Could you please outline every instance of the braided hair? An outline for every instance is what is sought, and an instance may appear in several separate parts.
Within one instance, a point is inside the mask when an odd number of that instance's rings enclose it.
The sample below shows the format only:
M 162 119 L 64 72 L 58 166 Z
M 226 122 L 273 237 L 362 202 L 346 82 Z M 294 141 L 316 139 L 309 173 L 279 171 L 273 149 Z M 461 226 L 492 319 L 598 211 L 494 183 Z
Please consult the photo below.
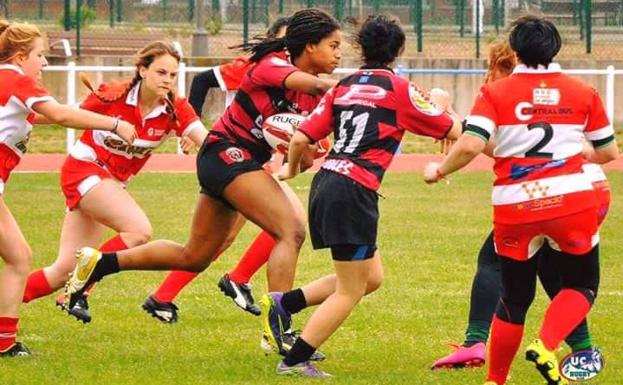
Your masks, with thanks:
M 287 49 L 293 59 L 295 59 L 303 53 L 307 44 L 317 44 L 323 39 L 335 31 L 340 29 L 340 24 L 331 16 L 322 10 L 311 8 L 298 11 L 291 16 L 287 25 L 286 35 L 280 38 L 270 37 L 263 38 L 255 37 L 252 42 L 232 47 L 241 49 L 251 54 L 251 62 L 258 62 L 265 56 L 274 52 L 279 52 Z

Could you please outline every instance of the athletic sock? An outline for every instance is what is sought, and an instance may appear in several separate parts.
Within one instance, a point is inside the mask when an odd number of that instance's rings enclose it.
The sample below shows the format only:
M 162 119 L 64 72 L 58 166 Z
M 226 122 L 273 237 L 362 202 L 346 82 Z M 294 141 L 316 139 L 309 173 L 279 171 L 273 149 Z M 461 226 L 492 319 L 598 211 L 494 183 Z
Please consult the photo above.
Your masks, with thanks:
M 111 253 L 103 253 L 101 258 L 96 265 L 91 277 L 91 281 L 96 282 L 100 280 L 105 276 L 116 273 L 120 271 L 117 254 L 115 251 Z
M 99 250 L 103 253 L 115 252 L 127 249 L 128 245 L 123 241 L 120 235 L 116 235 L 102 244 L 99 248 Z
M 281 299 L 281 305 L 283 309 L 287 311 L 291 314 L 295 314 L 307 307 L 306 299 L 303 292 L 301 288 L 284 293 Z
M 40 269 L 31 273 L 28 277 L 23 297 L 23 302 L 26 303 L 38 298 L 49 295 L 56 290 L 52 289 L 46 277 L 43 269 Z
M 588 324 L 585 318 L 571 333 L 565 340 L 565 341 L 574 352 L 582 350 L 588 350 L 592 349 L 593 345 L 592 339 L 588 328 Z
M 274 246 L 276 242 L 266 231 L 262 231 L 256 238 L 247 250 L 233 270 L 228 275 L 231 280 L 238 284 L 248 283 L 253 275 L 267 262 Z
M 544 346 L 551 351 L 555 350 L 563 339 L 568 336 L 573 329 L 584 319 L 590 310 L 591 305 L 586 296 L 579 291 L 572 289 L 563 289 L 554 298 L 548 307 L 546 311 L 543 323 L 538 337 L 543 341 Z
M 200 273 L 184 271 L 171 271 L 162 282 L 158 289 L 154 292 L 153 297 L 159 302 L 167 303 L 169 302 L 173 302 L 176 297 L 193 279 L 199 275 Z
M 487 360 L 489 364 L 487 376 L 487 380 L 496 382 L 498 384 L 504 384 L 507 379 L 511 364 L 520 346 L 523 334 L 524 325 L 510 323 L 502 320 L 495 315 L 493 319 Z
M 18 327 L 18 318 L 8 317 L 0 317 L 0 352 L 4 352 L 11 348 L 16 342 L 16 339 Z
M 286 356 L 283 361 L 287 366 L 293 366 L 298 364 L 304 362 L 308 361 L 316 350 L 316 348 L 310 345 L 299 336 L 294 344 L 291 349 Z
M 467 328 L 465 332 L 465 340 L 462 346 L 469 347 L 481 342 L 486 344 L 489 336 L 489 330 L 491 326 L 491 321 L 473 320 L 469 322 L 469 323 Z

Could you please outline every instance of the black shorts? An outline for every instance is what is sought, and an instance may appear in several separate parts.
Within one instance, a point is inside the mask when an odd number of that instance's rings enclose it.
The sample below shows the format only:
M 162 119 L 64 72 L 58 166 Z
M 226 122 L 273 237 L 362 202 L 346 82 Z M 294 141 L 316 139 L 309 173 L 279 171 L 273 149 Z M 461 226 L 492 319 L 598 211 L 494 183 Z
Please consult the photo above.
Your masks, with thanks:
M 321 169 L 314 177 L 311 187 L 309 199 L 309 223 L 311 238 L 314 249 L 319 249 L 341 245 L 367 245 L 375 248 L 376 244 L 379 214 L 378 209 L 378 197 L 377 193 L 364 187 L 350 178 L 327 170 Z
M 215 140 L 208 138 L 204 143 L 198 153 L 196 159 L 197 175 L 201 189 L 201 193 L 208 195 L 229 204 L 223 197 L 224 189 L 239 175 L 246 173 L 263 169 L 261 164 L 253 158 L 250 152 L 228 139 L 222 138 Z

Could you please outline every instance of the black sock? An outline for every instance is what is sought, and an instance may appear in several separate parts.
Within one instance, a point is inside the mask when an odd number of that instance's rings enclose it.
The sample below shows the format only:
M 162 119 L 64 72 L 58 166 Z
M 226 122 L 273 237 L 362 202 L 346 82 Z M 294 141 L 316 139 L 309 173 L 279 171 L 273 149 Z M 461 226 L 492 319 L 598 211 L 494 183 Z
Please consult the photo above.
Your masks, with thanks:
M 97 281 L 101 280 L 104 276 L 116 273 L 120 271 L 118 262 L 117 253 L 113 252 L 114 253 L 103 253 L 101 258 L 98 262 L 93 272 L 91 277 L 91 281 Z
M 293 366 L 300 363 L 308 361 L 313 354 L 315 352 L 316 348 L 310 345 L 300 337 L 299 337 L 286 356 L 283 361 L 285 365 L 289 366 Z
M 281 304 L 284 310 L 285 310 L 292 314 L 296 314 L 308 306 L 307 305 L 303 291 L 300 289 L 296 289 L 289 292 L 283 294 L 281 300 Z

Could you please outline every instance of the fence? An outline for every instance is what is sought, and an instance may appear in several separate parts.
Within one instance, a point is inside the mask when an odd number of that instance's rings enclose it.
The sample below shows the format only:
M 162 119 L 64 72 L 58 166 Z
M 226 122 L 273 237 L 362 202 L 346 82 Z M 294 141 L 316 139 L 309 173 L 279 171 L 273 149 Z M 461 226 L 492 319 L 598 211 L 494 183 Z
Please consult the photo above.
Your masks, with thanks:
M 346 21 L 350 18 L 362 18 L 369 14 L 386 13 L 398 16 L 408 34 L 407 56 L 430 55 L 437 57 L 480 57 L 485 43 L 503 31 L 509 20 L 524 12 L 537 12 L 546 15 L 558 25 L 565 41 L 562 57 L 583 57 L 588 54 L 595 58 L 623 58 L 623 1 L 619 0 L 0 0 L 0 14 L 9 19 L 29 20 L 47 29 L 77 30 L 75 29 L 148 31 L 156 29 L 184 43 L 185 48 L 190 46 L 191 35 L 198 29 L 206 30 L 209 35 L 210 56 L 233 56 L 227 48 L 265 30 L 269 23 L 278 16 L 290 14 L 301 7 L 317 7 L 328 11 L 341 21 Z
M 72 61 L 65 65 L 54 65 L 45 67 L 45 72 L 64 72 L 67 74 L 66 91 L 67 96 L 66 103 L 72 105 L 77 104 L 76 89 L 76 80 L 78 72 L 94 72 L 98 73 L 111 72 L 131 72 L 135 71 L 135 67 L 127 66 L 81 66 Z M 616 70 L 612 65 L 605 69 L 587 69 L 567 70 L 563 72 L 575 75 L 600 75 L 606 77 L 605 95 L 606 111 L 611 121 L 614 121 L 615 113 L 615 84 L 616 76 L 623 75 L 623 70 Z M 474 69 L 414 69 L 398 67 L 396 71 L 400 75 L 406 76 L 427 74 L 440 75 L 482 75 L 486 70 Z M 184 63 L 181 63 L 179 68 L 177 82 L 178 94 L 185 96 L 188 82 L 188 74 L 200 72 L 208 69 L 208 67 L 194 67 L 188 66 Z M 66 149 L 68 152 L 75 141 L 75 133 L 73 129 L 67 129 Z M 334 73 L 340 75 L 348 74 L 357 70 L 353 68 L 338 68 Z

